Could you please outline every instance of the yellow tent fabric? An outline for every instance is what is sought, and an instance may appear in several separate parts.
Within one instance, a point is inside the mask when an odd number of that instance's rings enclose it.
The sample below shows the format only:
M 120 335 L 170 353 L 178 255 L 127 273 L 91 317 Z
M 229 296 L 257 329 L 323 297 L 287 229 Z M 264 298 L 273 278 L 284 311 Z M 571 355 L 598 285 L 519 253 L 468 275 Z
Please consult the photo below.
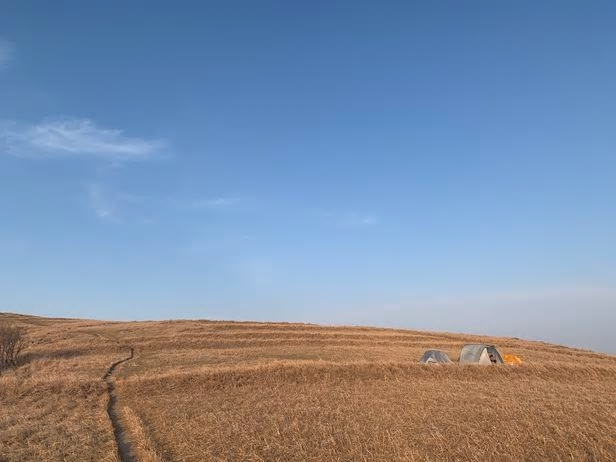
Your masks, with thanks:
M 503 356 L 503 360 L 505 364 L 513 365 L 517 365 L 522 364 L 522 360 L 517 356 L 508 354 L 504 354 Z

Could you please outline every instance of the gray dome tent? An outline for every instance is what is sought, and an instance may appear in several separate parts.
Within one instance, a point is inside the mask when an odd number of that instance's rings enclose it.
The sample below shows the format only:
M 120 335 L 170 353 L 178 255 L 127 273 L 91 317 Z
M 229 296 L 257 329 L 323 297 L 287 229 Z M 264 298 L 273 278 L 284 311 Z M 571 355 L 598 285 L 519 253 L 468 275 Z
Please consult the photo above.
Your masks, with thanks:
M 503 364 L 504 362 L 502 357 L 494 345 L 482 344 L 467 344 L 462 349 L 459 361 L 460 364 L 483 364 L 487 365 L 496 364 Z
M 451 364 L 453 363 L 449 358 L 443 351 L 439 350 L 429 350 L 424 353 L 419 362 L 422 364 Z

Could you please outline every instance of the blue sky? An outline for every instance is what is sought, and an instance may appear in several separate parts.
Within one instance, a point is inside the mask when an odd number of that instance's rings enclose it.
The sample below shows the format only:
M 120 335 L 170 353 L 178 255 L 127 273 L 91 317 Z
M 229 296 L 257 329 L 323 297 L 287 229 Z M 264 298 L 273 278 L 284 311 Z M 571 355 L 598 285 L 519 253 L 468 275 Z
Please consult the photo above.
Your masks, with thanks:
M 542 339 L 616 352 L 613 330 L 616 325 L 616 91 L 616 4 L 598 1 L 435 2 L 365 1 L 86 2 L 21 0 L 0 5 L 0 307 L 5 311 L 114 319 L 207 318 L 278 320 L 377 325 L 496 334 Z

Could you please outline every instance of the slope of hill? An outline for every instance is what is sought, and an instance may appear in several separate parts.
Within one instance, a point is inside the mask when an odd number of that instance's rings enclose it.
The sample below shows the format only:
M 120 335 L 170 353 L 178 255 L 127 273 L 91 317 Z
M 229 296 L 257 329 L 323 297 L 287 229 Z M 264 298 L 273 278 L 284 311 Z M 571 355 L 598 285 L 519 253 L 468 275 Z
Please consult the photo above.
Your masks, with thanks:
M 616 357 L 541 343 L 505 338 L 492 338 L 401 330 L 348 327 L 328 327 L 304 324 L 192 321 L 138 322 L 105 322 L 0 314 L 0 320 L 24 326 L 30 343 L 21 366 L 0 374 L 0 461 L 46 460 L 235 461 L 427 461 L 614 460 L 616 453 Z M 503 352 L 518 355 L 524 360 L 523 366 L 422 366 L 416 362 L 426 348 L 440 348 L 455 360 L 464 342 L 494 342 Z M 122 360 L 106 379 L 101 378 L 113 363 Z M 114 396 L 108 410 L 110 389 Z

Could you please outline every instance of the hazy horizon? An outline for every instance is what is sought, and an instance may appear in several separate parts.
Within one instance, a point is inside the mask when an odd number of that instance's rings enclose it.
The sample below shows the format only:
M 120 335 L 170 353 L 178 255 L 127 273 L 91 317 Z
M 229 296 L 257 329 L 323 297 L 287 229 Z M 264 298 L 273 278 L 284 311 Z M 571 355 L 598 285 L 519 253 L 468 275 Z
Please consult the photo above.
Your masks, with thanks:
M 585 288 L 562 293 L 549 292 L 519 295 L 507 294 L 493 294 L 482 299 L 468 300 L 437 300 L 418 302 L 409 305 L 380 307 L 382 320 L 369 321 L 371 310 L 334 310 L 329 317 L 321 319 L 314 317 L 269 319 L 245 316 L 233 319 L 220 314 L 198 317 L 197 313 L 209 310 L 194 311 L 195 315 L 173 316 L 150 318 L 145 317 L 133 318 L 129 315 L 116 318 L 95 317 L 90 319 L 113 321 L 147 321 L 197 319 L 227 321 L 292 322 L 339 326 L 359 326 L 431 331 L 518 338 L 539 341 L 616 355 L 616 346 L 613 335 L 613 327 L 616 323 L 616 312 L 613 308 L 616 297 L 616 292 L 602 291 Z M 460 311 L 469 311 L 469 304 L 482 307 L 491 314 L 478 320 L 469 319 L 464 325 L 458 316 L 448 319 L 448 308 L 455 307 Z M 580 300 L 594 299 L 595 316 L 591 319 L 586 319 L 576 311 Z M 52 311 L 37 313 L 19 313 L 55 317 L 77 317 L 78 311 L 60 310 L 56 313 Z M 413 322 L 404 318 L 421 309 L 425 315 L 422 320 Z M 536 310 L 539 305 L 552 311 L 553 315 L 546 315 L 547 311 Z M 501 309 L 494 307 L 500 303 Z

